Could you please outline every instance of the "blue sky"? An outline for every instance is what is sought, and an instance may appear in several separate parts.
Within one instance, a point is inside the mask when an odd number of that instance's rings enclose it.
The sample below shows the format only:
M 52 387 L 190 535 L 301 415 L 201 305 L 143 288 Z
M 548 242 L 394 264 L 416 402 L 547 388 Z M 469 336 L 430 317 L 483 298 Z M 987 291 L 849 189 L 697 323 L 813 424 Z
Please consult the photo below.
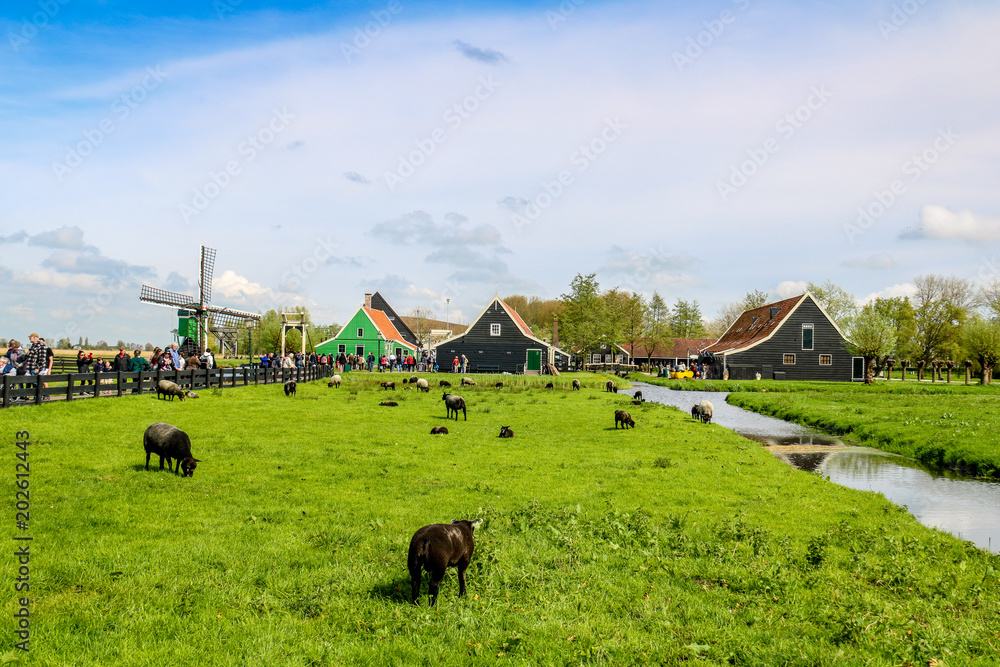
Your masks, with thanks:
M 170 311 L 137 302 L 141 283 L 194 293 L 200 244 L 218 248 L 213 301 L 250 310 L 303 304 L 319 323 L 346 322 L 368 290 L 380 289 L 400 313 L 418 305 L 469 320 L 498 292 L 557 297 L 577 273 L 596 272 L 602 285 L 699 301 L 706 317 L 751 289 L 767 290 L 776 299 L 798 293 L 806 281 L 833 280 L 861 298 L 911 293 L 915 275 L 952 274 L 978 282 L 998 278 L 1000 99 L 1000 7 L 988 2 L 602 2 L 591 0 L 510 3 L 306 2 L 213 1 L 169 3 L 38 0 L 5 4 L 0 11 L 0 174 L 0 280 L 11 286 L 0 308 L 0 336 L 44 335 L 164 343 L 177 322 Z

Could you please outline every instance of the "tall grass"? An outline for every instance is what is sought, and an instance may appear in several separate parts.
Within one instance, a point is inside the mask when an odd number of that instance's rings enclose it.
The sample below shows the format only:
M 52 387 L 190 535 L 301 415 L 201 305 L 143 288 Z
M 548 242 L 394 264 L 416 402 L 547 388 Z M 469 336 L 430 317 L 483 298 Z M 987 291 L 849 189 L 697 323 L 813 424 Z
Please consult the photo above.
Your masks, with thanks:
M 3 440 L 12 443 L 14 430 L 31 431 L 33 665 L 568 664 L 897 664 L 995 664 L 998 597 L 995 580 L 1000 560 L 946 534 L 928 529 L 878 495 L 846 489 L 786 466 L 753 443 L 716 426 L 699 425 L 678 410 L 602 392 L 604 378 L 583 375 L 585 390 L 569 391 L 566 377 L 552 390 L 540 386 L 550 378 L 505 378 L 502 390 L 483 383 L 459 390 L 469 404 L 468 421 L 447 420 L 439 393 L 377 389 L 378 377 L 352 373 L 339 391 L 318 383 L 300 385 L 297 397 L 285 398 L 280 385 L 211 391 L 183 403 L 138 396 L 13 409 L 0 414 Z M 409 605 L 406 551 L 410 535 L 423 524 L 482 516 L 465 597 L 459 600 L 454 572 L 448 574 L 435 607 Z M 145 469 L 141 432 L 157 420 L 188 431 L 199 466 L 193 479 Z M 627 404 L 638 428 L 614 430 L 613 411 Z M 497 439 L 501 424 L 514 427 L 515 439 Z M 448 425 L 449 436 L 429 435 L 436 425 Z M 13 493 L 6 494 L 7 515 L 13 517 Z M 378 406 L 388 397 L 399 407 Z

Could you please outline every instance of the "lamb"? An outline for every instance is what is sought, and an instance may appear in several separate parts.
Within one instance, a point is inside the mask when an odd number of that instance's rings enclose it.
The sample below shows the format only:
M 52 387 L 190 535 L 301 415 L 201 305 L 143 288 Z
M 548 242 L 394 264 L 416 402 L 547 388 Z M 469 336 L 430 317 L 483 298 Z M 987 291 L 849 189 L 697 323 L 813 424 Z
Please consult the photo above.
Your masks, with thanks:
M 495 388 L 500 389 L 502 389 L 504 385 L 503 382 L 498 382 L 495 384 Z
M 502 438 L 514 438 L 514 431 L 508 426 L 501 426 L 499 437 Z
M 184 393 L 187 398 L 195 399 L 199 399 L 199 394 L 193 391 L 188 391 Z
M 342 382 L 342 377 L 338 374 L 333 375 L 328 383 L 328 387 L 335 387 L 339 389 Z
M 289 381 L 284 384 L 284 391 L 286 396 L 290 396 L 296 393 L 297 385 L 296 381 Z
M 414 384 L 412 383 L 417 383 L 421 379 L 417 376 L 413 374 L 408 380 L 409 383 Z
M 439 387 L 452 387 L 451 383 L 445 380 L 440 380 L 439 385 Z
M 418 604 L 422 570 L 427 570 L 431 576 L 428 590 L 430 607 L 435 605 L 441 582 L 448 567 L 457 566 L 459 581 L 459 598 L 466 594 L 466 584 L 465 573 L 474 550 L 473 530 L 482 523 L 482 519 L 471 520 L 454 520 L 449 524 L 436 524 L 425 526 L 416 531 L 411 540 L 408 553 L 408 568 L 411 579 L 412 604 Z
M 433 434 L 448 434 L 449 432 L 447 428 L 448 427 L 439 426 L 433 427 L 430 433 Z
M 429 384 L 427 380 L 420 378 L 415 381 L 418 390 L 428 393 L 429 391 Z
M 466 406 L 464 399 L 460 396 L 447 393 L 444 393 L 442 398 L 445 402 L 447 411 L 446 418 L 449 418 L 454 411 L 455 422 L 457 419 L 458 411 L 461 410 L 466 422 L 467 420 Z
M 618 388 L 612 380 L 608 380 L 606 384 L 606 392 L 618 393 Z
M 166 458 L 169 472 L 182 473 L 182 477 L 192 477 L 199 460 L 192 457 L 190 439 L 186 433 L 167 423 L 154 423 L 147 428 L 143 437 L 143 442 L 146 453 L 146 471 L 148 467 L 151 454 L 157 454 L 160 459 L 160 471 Z M 172 459 L 176 462 L 176 472 L 173 465 Z
M 643 398 L 643 393 L 642 395 L 641 389 L 640 391 L 636 391 L 633 396 L 633 398 L 641 402 L 642 402 Z
M 615 412 L 615 427 L 617 430 L 619 423 L 623 425 L 621 427 L 627 429 L 630 425 L 633 429 L 635 426 L 635 422 L 628 412 L 620 410 Z
M 581 386 L 581 382 L 577 379 L 573 379 L 572 384 L 572 389 L 575 390 L 580 390 Z
M 704 400 L 692 407 L 692 416 L 701 420 L 703 423 L 710 424 L 714 411 L 714 406 L 709 400 Z
M 157 383 L 157 398 L 159 399 L 162 395 L 169 396 L 172 402 L 174 396 L 178 396 L 182 402 L 185 398 L 185 392 L 180 386 L 173 382 L 168 380 L 162 380 Z
M 379 404 L 380 406 L 389 407 L 394 407 L 398 406 L 398 403 L 394 401 L 384 401 Z
M 553 389 L 554 388 L 554 384 L 551 382 L 550 382 L 545 385 L 545 388 L 549 389 Z
M 463 377 L 460 382 L 461 386 L 465 386 L 467 385 L 471 386 L 475 386 L 476 384 L 474 380 L 470 378 L 466 377 Z
M 380 383 L 380 385 L 383 389 L 388 390 L 390 389 L 395 390 L 395 382 L 393 381 L 385 381 Z

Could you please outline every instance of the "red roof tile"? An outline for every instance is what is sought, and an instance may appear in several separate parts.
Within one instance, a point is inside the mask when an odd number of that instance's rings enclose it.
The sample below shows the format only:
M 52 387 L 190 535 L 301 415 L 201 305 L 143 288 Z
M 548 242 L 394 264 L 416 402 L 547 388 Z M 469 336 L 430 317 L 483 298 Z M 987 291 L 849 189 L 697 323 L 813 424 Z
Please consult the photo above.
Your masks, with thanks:
M 386 314 L 382 311 L 362 306 L 362 308 L 382 334 L 385 339 L 394 341 L 402 344 L 412 350 L 417 348 L 405 340 L 391 322 Z
M 806 295 L 802 295 L 775 302 L 750 310 L 744 311 L 717 342 L 703 351 L 714 353 L 719 353 L 746 348 L 762 341 L 769 337 L 780 325 L 783 320 L 790 314 Z M 771 308 L 778 308 L 777 312 L 772 317 Z

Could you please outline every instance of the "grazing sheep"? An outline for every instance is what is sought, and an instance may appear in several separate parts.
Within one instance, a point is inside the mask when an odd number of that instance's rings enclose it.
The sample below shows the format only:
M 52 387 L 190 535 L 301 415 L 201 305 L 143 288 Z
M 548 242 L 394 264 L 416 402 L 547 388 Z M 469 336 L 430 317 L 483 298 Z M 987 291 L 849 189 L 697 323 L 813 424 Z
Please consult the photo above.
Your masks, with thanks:
M 612 380 L 608 380 L 606 384 L 606 392 L 618 393 L 618 388 Z
M 504 385 L 503 382 L 497 382 L 494 386 L 498 389 L 502 389 Z
M 334 387 L 339 388 L 342 382 L 342 377 L 338 374 L 333 375 L 328 383 L 328 387 Z
M 554 388 L 554 384 L 551 382 L 550 382 L 545 385 L 545 388 L 549 389 L 553 389 Z
M 452 387 L 451 383 L 445 380 L 440 380 L 439 385 L 439 387 Z
M 508 426 L 501 426 L 499 437 L 502 438 L 514 438 L 514 431 Z
M 395 390 L 395 382 L 393 381 L 385 381 L 380 383 L 380 385 L 383 389 L 388 390 L 390 389 Z
M 450 418 L 453 411 L 456 422 L 457 420 L 458 411 L 461 410 L 466 422 L 467 420 L 466 405 L 464 399 L 460 396 L 447 393 L 444 393 L 442 398 L 445 402 L 447 411 L 446 418 Z
M 409 383 L 414 384 L 412 383 L 417 383 L 420 378 L 418 376 L 414 375 L 408 379 Z
M 192 476 L 199 460 L 192 457 L 190 439 L 186 433 L 167 423 L 154 423 L 147 428 L 143 437 L 143 442 L 146 453 L 146 471 L 148 467 L 151 454 L 157 454 L 160 459 L 160 471 L 166 458 L 169 472 L 181 473 L 185 477 Z M 175 471 L 173 462 L 177 462 Z
M 447 428 L 448 427 L 439 426 L 433 427 L 430 433 L 433 434 L 448 434 L 449 432 Z
M 394 401 L 384 401 L 379 404 L 381 406 L 390 407 L 394 407 L 398 406 L 398 403 Z
M 633 396 L 634 399 L 636 399 L 641 402 L 643 401 L 643 395 L 641 391 L 636 391 Z
M 466 592 L 466 584 L 465 573 L 474 550 L 473 530 L 482 523 L 482 519 L 470 520 L 453 520 L 451 524 L 435 524 L 423 527 L 416 531 L 411 540 L 408 553 L 408 568 L 411 579 L 412 604 L 418 604 L 422 569 L 430 573 L 430 581 L 428 589 L 430 607 L 435 605 L 441 582 L 448 567 L 458 567 L 459 597 L 463 597 Z
M 193 391 L 188 391 L 184 393 L 187 398 L 195 399 L 198 399 L 200 395 Z
M 286 396 L 290 396 L 296 394 L 297 386 L 296 381 L 289 381 L 284 384 L 284 391 Z
M 169 396 L 172 402 L 174 396 L 178 396 L 182 402 L 185 398 L 185 392 L 180 386 L 173 382 L 168 380 L 162 380 L 157 383 L 157 398 L 160 399 L 161 395 Z
M 632 403 L 634 405 L 642 405 L 644 401 L 640 400 L 632 400 L 631 404 Z
M 474 380 L 470 378 L 466 377 L 463 377 L 460 382 L 461 386 L 465 386 L 467 385 L 471 386 L 475 386 L 476 384 Z
M 615 428 L 617 429 L 620 423 L 622 424 L 622 428 L 635 427 L 635 422 L 628 412 L 620 410 L 615 412 Z
M 575 390 L 580 390 L 581 386 L 581 382 L 577 379 L 573 379 L 572 382 L 572 389 Z
M 714 411 L 714 406 L 709 400 L 703 400 L 692 408 L 692 416 L 699 419 L 704 423 L 709 424 L 711 421 Z
M 417 389 L 426 393 L 429 392 L 429 384 L 427 380 L 420 378 L 415 381 L 417 386 Z

